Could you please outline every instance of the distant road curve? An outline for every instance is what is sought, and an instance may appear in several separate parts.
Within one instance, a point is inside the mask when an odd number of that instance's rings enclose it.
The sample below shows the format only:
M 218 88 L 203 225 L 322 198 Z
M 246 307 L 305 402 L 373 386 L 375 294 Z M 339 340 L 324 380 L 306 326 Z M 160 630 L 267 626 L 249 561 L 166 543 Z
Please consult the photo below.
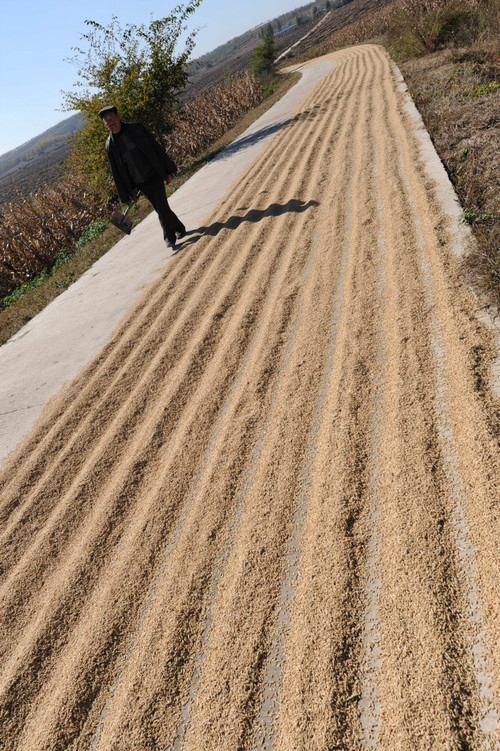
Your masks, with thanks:
M 317 28 L 323 24 L 331 11 L 330 9 L 318 22 L 318 23 L 303 36 L 292 45 L 281 53 L 276 59 L 276 63 L 283 59 L 288 54 L 295 48 L 301 44 L 304 40 L 310 36 L 312 32 L 317 30 Z

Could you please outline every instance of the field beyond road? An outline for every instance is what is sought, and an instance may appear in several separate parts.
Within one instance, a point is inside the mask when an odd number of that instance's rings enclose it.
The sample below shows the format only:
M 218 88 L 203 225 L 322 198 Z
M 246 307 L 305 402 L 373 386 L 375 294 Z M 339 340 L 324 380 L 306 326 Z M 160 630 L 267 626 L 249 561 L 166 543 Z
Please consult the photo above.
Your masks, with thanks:
M 199 229 L 193 232 L 119 323 L 105 347 L 46 408 L 32 430 L 0 470 L 0 747 L 13 751 L 267 751 L 494 749 L 500 744 L 500 495 L 499 404 L 488 385 L 494 350 L 492 335 L 477 320 L 474 298 L 460 281 L 453 229 L 424 163 L 396 70 L 383 48 L 368 45 L 332 53 L 333 69 L 313 89 Z

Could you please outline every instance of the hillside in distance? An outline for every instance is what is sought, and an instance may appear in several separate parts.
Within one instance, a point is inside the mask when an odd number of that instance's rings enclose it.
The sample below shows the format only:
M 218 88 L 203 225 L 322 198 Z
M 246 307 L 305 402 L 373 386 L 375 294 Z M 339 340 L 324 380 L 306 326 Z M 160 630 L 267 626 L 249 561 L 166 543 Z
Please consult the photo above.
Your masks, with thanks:
M 281 61 L 280 65 L 289 65 L 317 55 L 319 46 L 327 44 L 330 37 L 336 32 L 357 21 L 365 19 L 381 8 L 391 4 L 395 0 L 329 0 L 329 8 L 326 0 L 322 0 L 303 5 L 253 29 L 193 61 L 188 86 L 183 96 L 184 101 L 191 101 L 203 90 L 216 85 L 229 73 L 234 74 L 248 68 L 254 50 L 260 41 L 260 31 L 271 23 L 274 31 L 274 39 L 279 57 L 287 53 Z M 312 14 L 314 8 L 317 12 Z
M 23 193 L 29 192 L 43 185 L 57 180 L 61 174 L 61 166 L 67 152 L 67 138 L 76 131 L 80 129 L 83 123 L 83 118 L 80 113 L 76 113 L 18 147 L 0 156 L 0 203 L 12 200 L 16 195 L 15 185 Z
M 188 85 L 182 97 L 184 101 L 192 101 L 201 91 L 217 84 L 229 73 L 233 75 L 243 71 L 249 67 L 253 52 L 261 40 L 262 31 L 268 27 L 272 27 L 274 34 L 274 41 L 279 55 L 293 45 L 324 19 L 326 0 L 320 2 L 311 2 L 296 8 L 256 27 L 214 49 L 214 50 L 194 60 L 190 66 L 190 73 Z M 354 0 L 330 0 L 331 6 L 349 3 Z M 318 11 L 313 19 L 311 11 L 314 7 Z

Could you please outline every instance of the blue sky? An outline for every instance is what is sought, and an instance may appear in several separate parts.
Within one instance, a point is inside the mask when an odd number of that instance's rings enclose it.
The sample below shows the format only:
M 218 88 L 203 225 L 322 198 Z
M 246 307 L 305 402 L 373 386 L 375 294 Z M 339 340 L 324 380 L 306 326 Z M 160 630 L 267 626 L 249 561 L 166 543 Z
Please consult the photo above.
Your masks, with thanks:
M 0 155 L 20 145 L 70 115 L 61 111 L 62 97 L 60 92 L 70 90 L 77 77 L 77 69 L 65 60 L 73 55 L 71 48 L 81 44 L 80 35 L 86 31 L 85 20 L 89 19 L 107 25 L 114 13 L 122 23 L 149 23 L 150 19 L 164 17 L 179 3 L 175 0 L 75 0 L 1 0 L 0 51 Z M 194 56 L 199 56 L 251 28 L 303 4 L 304 0 L 202 0 L 201 5 L 191 17 L 192 28 L 200 28 Z

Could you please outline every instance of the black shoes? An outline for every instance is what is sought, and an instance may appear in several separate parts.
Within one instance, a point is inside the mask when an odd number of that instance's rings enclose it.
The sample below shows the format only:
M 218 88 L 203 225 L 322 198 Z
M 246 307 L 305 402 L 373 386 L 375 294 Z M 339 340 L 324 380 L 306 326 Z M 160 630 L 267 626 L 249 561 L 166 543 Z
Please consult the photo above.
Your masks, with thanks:
M 177 240 L 183 238 L 186 234 L 186 229 L 184 225 L 181 230 L 177 230 L 176 233 Z

